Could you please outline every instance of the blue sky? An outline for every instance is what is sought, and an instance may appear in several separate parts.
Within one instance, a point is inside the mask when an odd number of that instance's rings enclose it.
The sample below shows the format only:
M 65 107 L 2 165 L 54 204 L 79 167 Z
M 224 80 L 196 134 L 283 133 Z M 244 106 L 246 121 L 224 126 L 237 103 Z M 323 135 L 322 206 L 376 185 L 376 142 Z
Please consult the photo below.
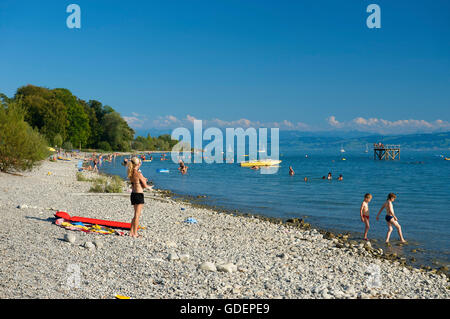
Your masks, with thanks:
M 188 125 L 194 118 L 204 120 L 207 126 L 260 126 L 307 130 L 334 130 L 353 129 L 385 133 L 405 133 L 419 131 L 450 130 L 450 1 L 367 1 L 359 0 L 337 1 L 265 1 L 261 0 L 159 1 L 36 1 L 0 0 L 0 91 L 11 97 L 21 85 L 32 84 L 51 88 L 65 87 L 84 100 L 96 99 L 113 107 L 125 117 L 133 128 L 164 128 Z M 367 5 L 377 3 L 381 9 L 381 29 L 369 29 L 366 25 Z M 68 29 L 66 8 L 71 2 L 81 6 L 81 29 Z

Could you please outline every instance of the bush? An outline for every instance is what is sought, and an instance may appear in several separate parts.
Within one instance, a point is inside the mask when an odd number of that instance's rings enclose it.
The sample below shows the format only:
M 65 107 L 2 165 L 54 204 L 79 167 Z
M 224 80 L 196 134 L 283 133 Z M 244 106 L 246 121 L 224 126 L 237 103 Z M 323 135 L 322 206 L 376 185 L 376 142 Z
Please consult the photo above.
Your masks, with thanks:
M 113 176 L 109 178 L 103 177 L 92 179 L 93 183 L 94 182 L 89 191 L 89 192 L 100 193 L 121 193 L 123 190 L 123 180 L 118 176 Z
M 43 136 L 36 130 L 33 130 L 29 124 L 24 121 L 24 111 L 20 103 L 16 102 L 11 102 L 6 105 L 0 106 L 0 171 L 7 172 L 13 170 L 19 171 L 32 169 L 50 155 L 47 142 Z
M 109 143 L 105 141 L 102 141 L 98 144 L 98 148 L 103 151 L 108 152 L 112 151 L 112 149 Z
M 80 172 L 77 172 L 76 175 L 77 181 L 90 181 L 90 179 L 84 176 L 85 175 Z
M 72 150 L 73 148 L 73 146 L 71 142 L 69 141 L 67 141 L 63 143 L 62 148 L 65 150 Z

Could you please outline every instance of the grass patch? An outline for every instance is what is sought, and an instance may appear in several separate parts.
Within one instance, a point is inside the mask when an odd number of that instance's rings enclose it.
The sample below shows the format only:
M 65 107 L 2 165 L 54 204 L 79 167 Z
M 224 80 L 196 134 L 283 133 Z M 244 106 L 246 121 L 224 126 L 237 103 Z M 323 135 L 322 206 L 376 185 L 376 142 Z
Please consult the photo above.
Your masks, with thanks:
M 101 177 L 90 180 L 94 183 L 93 184 L 90 189 L 89 192 L 100 193 L 122 193 L 124 184 L 123 180 L 118 176 L 113 176 L 109 177 Z
M 90 179 L 86 177 L 85 176 L 85 175 L 80 172 L 78 172 L 77 171 L 76 176 L 77 181 L 81 181 L 85 182 L 86 181 L 90 181 Z

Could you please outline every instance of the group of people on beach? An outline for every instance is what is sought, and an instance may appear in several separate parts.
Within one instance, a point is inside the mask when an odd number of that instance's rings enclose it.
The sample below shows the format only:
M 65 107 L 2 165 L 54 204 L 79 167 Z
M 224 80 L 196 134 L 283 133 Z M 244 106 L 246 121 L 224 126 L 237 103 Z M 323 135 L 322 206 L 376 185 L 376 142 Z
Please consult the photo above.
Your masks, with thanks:
M 379 221 L 379 216 L 384 209 L 386 210 L 386 214 L 385 219 L 387 224 L 388 230 L 386 236 L 385 242 L 388 243 L 393 230 L 393 226 L 397 229 L 400 239 L 401 243 L 406 243 L 406 240 L 403 238 L 402 229 L 394 212 L 393 203 L 397 196 L 393 193 L 389 193 L 385 202 L 380 209 L 376 217 L 376 220 Z M 366 193 L 363 201 L 360 208 L 360 216 L 361 220 L 365 225 L 364 236 L 364 240 L 368 241 L 367 235 L 370 228 L 369 219 L 369 204 L 372 199 L 372 195 L 370 193 Z

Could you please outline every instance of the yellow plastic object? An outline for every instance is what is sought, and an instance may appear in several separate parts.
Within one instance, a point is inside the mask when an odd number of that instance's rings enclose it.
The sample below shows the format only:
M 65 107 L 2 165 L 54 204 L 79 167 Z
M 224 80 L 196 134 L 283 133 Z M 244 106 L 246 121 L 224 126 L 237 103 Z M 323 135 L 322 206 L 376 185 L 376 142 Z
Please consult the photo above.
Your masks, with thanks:
M 273 160 L 267 159 L 269 160 L 261 160 L 245 162 L 241 162 L 241 167 L 245 167 L 260 166 L 273 166 L 278 164 L 282 162 L 281 160 Z
M 118 299 L 132 299 L 130 297 L 126 296 L 119 295 L 115 295 L 115 298 Z

